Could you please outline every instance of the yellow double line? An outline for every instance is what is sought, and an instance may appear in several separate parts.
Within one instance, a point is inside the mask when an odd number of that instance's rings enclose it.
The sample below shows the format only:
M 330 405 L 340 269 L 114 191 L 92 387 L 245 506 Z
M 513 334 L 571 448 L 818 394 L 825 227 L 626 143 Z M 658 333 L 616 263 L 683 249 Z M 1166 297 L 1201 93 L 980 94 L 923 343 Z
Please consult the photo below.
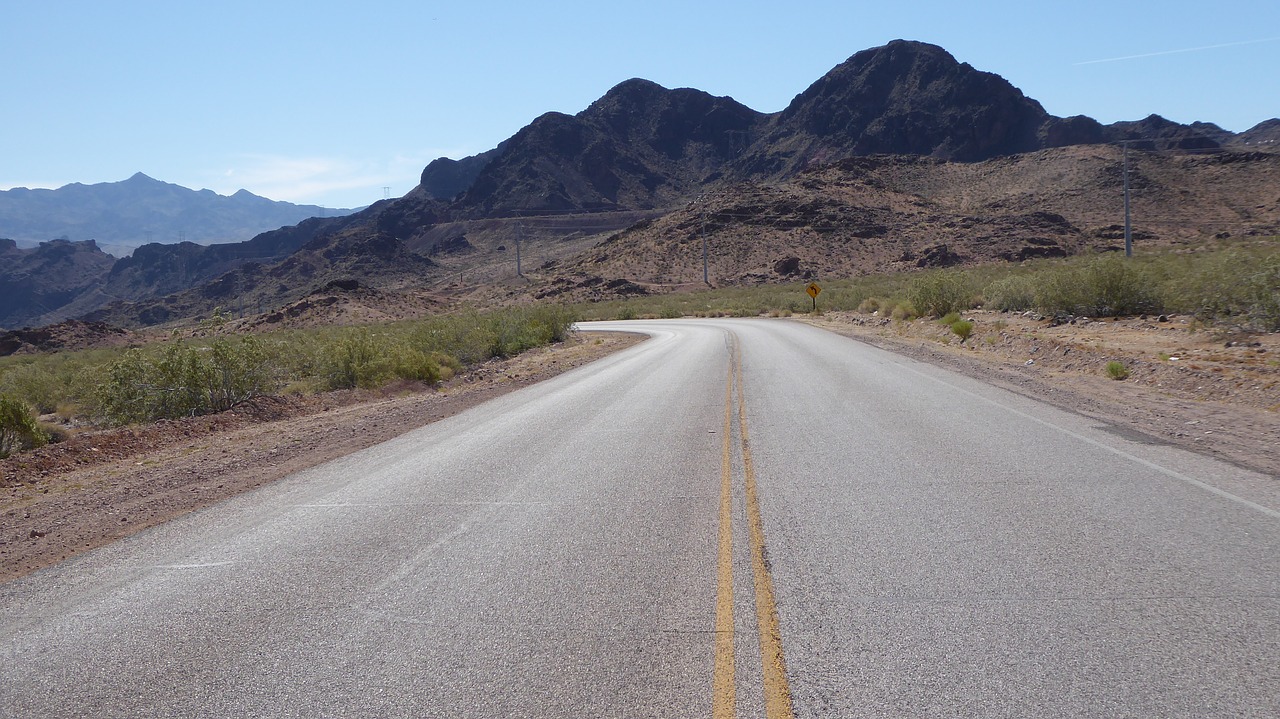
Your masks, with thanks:
M 732 504 L 732 421 L 734 414 L 734 387 L 738 388 L 736 405 L 743 467 L 745 505 L 755 592 L 755 602 L 762 666 L 764 704 L 767 719 L 793 719 L 793 715 L 772 580 L 765 558 L 765 545 L 747 426 L 741 356 L 735 337 L 732 341 L 726 389 L 723 431 L 715 638 L 715 665 L 713 689 L 713 718 L 718 719 L 736 719 L 736 684 L 735 679 Z

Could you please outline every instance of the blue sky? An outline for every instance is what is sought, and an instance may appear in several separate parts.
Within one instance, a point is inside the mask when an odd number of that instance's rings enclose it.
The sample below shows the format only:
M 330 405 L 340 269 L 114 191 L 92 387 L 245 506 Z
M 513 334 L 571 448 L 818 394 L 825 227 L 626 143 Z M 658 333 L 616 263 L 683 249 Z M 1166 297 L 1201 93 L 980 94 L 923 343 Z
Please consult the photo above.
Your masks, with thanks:
M 0 50 L 5 57 L 0 106 L 0 189 L 125 180 L 137 170 L 167 182 L 229 194 L 241 188 L 275 199 L 337 207 L 357 206 L 410 191 L 426 163 L 440 155 L 456 158 L 488 150 L 545 111 L 579 112 L 617 83 L 632 77 L 733 97 L 758 111 L 777 112 L 820 76 L 856 52 L 900 37 L 937 44 L 979 69 L 1000 74 L 1057 115 L 1087 114 L 1106 123 L 1156 113 L 1181 122 L 1210 121 L 1237 132 L 1280 114 L 1280 2 L 1225 0 L 1214 3 L 1010 2 L 707 2 L 398 2 L 101 2 L 13 0 L 0 15 Z

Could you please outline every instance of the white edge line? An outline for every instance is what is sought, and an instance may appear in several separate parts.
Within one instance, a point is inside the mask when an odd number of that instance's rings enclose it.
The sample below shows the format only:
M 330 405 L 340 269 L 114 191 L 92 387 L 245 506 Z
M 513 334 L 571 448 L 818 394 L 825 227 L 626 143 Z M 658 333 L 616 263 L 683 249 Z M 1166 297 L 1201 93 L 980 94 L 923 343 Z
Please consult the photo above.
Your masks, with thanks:
M 189 564 L 157 565 L 152 568 L 156 569 L 187 569 L 206 568 L 224 566 L 230 565 L 234 563 L 233 561 L 224 561 L 220 562 L 216 562 Z
M 1100 448 L 1146 467 L 1257 511 L 1276 519 L 1280 519 L 1280 511 L 1262 505 L 1202 481 L 1134 455 L 1122 449 L 1103 443 L 1051 422 L 1026 413 L 965 389 L 939 378 L 918 370 L 904 363 L 898 362 L 899 366 L 919 376 L 926 378 L 988 404 L 1001 408 L 1018 416 L 1057 430 L 1093 446 Z

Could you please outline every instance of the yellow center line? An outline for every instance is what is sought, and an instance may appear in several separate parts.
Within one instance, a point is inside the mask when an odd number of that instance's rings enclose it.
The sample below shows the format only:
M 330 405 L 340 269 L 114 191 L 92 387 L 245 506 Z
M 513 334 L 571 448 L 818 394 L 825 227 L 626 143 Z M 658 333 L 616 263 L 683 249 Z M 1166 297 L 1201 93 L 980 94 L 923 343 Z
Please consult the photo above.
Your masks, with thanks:
M 763 685 L 766 715 L 767 719 L 790 719 L 794 717 L 783 651 L 779 617 L 777 611 L 771 574 L 765 556 L 765 542 L 747 426 L 745 389 L 742 377 L 741 353 L 735 351 L 738 393 L 738 408 L 744 475 L 745 496 L 755 588 L 757 618 L 763 674 Z
M 715 631 L 715 663 L 713 705 L 713 718 L 718 719 L 736 719 L 736 703 L 734 641 L 731 492 L 732 488 L 731 435 L 733 368 L 731 361 L 725 393 L 725 408 L 723 428 L 718 564 L 717 573 L 718 578 Z
M 733 389 L 737 385 L 737 415 L 741 440 L 745 499 L 762 666 L 763 695 L 767 719 L 790 719 L 794 717 L 782 646 L 780 626 L 769 567 L 766 561 L 764 536 L 746 418 L 746 403 L 740 351 L 735 337 L 732 342 L 725 396 L 725 413 L 723 429 L 715 643 L 715 661 L 713 715 L 716 719 L 736 719 L 735 659 L 734 654 L 732 540 L 732 422 L 734 402 Z

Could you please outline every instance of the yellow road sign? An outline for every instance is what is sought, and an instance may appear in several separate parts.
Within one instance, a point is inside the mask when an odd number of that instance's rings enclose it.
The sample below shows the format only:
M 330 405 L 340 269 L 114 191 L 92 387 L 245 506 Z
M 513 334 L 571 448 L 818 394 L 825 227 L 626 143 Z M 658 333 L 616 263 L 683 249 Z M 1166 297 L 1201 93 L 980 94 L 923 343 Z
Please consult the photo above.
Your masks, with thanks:
M 812 298 L 816 299 L 816 298 L 821 291 L 821 287 L 817 284 L 812 282 L 807 285 L 806 290 L 807 294 Z

